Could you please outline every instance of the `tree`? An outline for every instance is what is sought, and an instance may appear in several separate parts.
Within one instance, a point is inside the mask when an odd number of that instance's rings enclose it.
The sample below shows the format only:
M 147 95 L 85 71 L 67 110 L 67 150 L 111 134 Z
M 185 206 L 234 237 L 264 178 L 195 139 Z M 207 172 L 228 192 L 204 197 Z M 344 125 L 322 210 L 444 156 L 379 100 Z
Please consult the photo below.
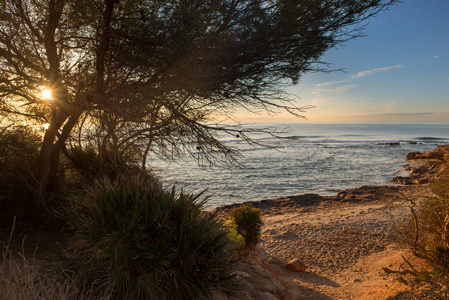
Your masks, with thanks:
M 2 0 L 0 16 L 0 109 L 4 115 L 19 115 L 30 125 L 47 124 L 40 152 L 38 183 L 42 191 L 55 189 L 60 153 L 75 161 L 71 151 L 94 139 L 98 154 L 115 163 L 130 153 L 140 159 L 144 168 L 149 152 L 167 156 L 175 156 L 182 152 L 198 152 L 207 159 L 219 154 L 226 160 L 233 160 L 237 153 L 219 140 L 221 134 L 237 135 L 249 142 L 248 129 L 224 125 L 218 121 L 231 117 L 236 108 L 244 108 L 252 111 L 265 110 L 271 112 L 283 109 L 301 117 L 304 107 L 296 107 L 285 92 L 285 86 L 298 82 L 302 73 L 316 71 L 327 71 L 327 65 L 318 60 L 326 50 L 363 34 L 363 22 L 393 4 L 396 0 L 204 0 L 198 1 L 176 0 L 172 1 L 150 0 Z M 52 90 L 52 100 L 44 100 L 41 96 L 43 86 Z

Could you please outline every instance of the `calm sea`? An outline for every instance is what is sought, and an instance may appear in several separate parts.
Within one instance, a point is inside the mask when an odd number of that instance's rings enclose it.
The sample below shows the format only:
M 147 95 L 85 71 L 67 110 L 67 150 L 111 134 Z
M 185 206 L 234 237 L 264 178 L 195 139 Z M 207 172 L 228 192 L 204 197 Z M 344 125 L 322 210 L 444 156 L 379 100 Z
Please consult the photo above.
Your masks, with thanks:
M 306 193 L 315 193 L 323 195 L 332 195 L 341 190 L 366 185 L 387 185 L 394 176 L 404 173 L 401 166 L 405 164 L 405 157 L 408 152 L 433 150 L 437 145 L 449 143 L 449 123 L 409 124 L 400 123 L 390 124 L 383 123 L 375 124 L 307 123 L 293 124 L 256 124 L 261 127 L 276 126 L 281 130 L 288 129 L 288 134 L 284 134 L 282 140 L 270 140 L 265 136 L 257 136 L 261 141 L 273 143 L 277 146 L 271 149 L 259 147 L 251 147 L 236 139 L 224 141 L 240 148 L 244 156 L 240 166 L 215 167 L 211 169 L 203 169 L 194 160 L 184 157 L 175 163 L 161 160 L 152 160 L 152 166 L 155 173 L 161 177 L 166 186 L 175 186 L 189 192 L 199 192 L 207 189 L 206 194 L 211 196 L 206 207 L 210 209 L 221 205 L 252 200 L 259 200 Z M 393 146 L 388 143 L 400 143 Z

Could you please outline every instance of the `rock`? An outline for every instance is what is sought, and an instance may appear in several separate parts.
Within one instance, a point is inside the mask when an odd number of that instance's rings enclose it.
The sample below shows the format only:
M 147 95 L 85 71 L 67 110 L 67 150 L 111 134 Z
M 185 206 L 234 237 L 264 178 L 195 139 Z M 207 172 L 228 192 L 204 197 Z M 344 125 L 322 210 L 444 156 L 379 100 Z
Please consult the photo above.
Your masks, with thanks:
M 444 156 L 449 153 L 449 149 L 448 145 L 442 145 L 444 146 L 439 146 L 432 151 L 415 152 L 408 153 L 406 157 L 406 160 L 420 159 L 431 159 L 444 160 Z
M 258 250 L 254 250 L 242 249 L 239 253 L 240 260 L 245 263 L 252 265 L 262 265 L 262 263 L 263 263 Z
M 249 265 L 245 263 L 238 262 L 233 273 L 234 277 L 221 289 L 213 291 L 212 296 L 207 300 L 213 300 L 217 299 L 224 300 L 245 300 L 262 299 L 271 300 L 284 299 L 288 289 L 267 269 L 260 265 Z
M 411 185 L 416 183 L 412 177 L 396 176 L 390 181 L 393 183 L 405 185 Z
M 279 299 L 272 294 L 268 292 L 264 292 L 259 294 L 260 297 L 257 299 L 266 300 L 277 300 Z
M 283 259 L 275 256 L 271 256 L 268 260 L 268 264 L 282 265 L 286 265 L 286 261 Z
M 436 147 L 432 152 L 433 155 L 439 157 L 444 157 L 445 154 L 449 154 L 449 144 L 445 144 L 447 145 L 441 145 Z
M 289 261 L 286 266 L 289 270 L 296 272 L 305 272 L 307 267 L 306 266 L 303 261 L 299 258 L 296 258 Z
M 398 146 L 401 144 L 398 142 L 392 142 L 388 143 L 388 146 Z
M 238 278 L 239 277 L 241 278 L 239 279 L 246 278 L 247 278 L 251 276 L 251 275 L 246 272 L 240 271 L 234 271 L 233 274 L 234 275 Z
M 209 299 L 220 300 L 229 300 L 229 298 L 224 292 L 220 291 L 213 291 Z
M 410 174 L 413 175 L 419 174 L 417 175 L 419 175 L 429 172 L 429 168 L 426 166 L 420 166 L 422 167 L 415 168 L 411 170 L 410 169 Z

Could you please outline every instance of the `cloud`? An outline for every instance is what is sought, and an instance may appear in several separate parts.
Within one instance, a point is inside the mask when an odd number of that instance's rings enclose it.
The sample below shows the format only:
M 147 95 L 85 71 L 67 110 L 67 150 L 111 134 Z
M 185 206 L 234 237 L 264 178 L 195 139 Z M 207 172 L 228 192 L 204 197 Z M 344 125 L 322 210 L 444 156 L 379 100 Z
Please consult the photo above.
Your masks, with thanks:
M 363 71 L 356 74 L 358 75 L 353 75 L 349 78 L 351 79 L 355 79 L 368 76 L 375 73 L 387 71 L 404 67 L 401 65 L 394 65 L 396 66 L 392 66 L 380 68 L 369 70 Z
M 318 87 L 332 85 L 337 84 L 346 83 L 349 81 L 347 80 L 343 80 L 341 81 L 331 81 L 327 82 L 319 83 L 314 86 Z
M 347 91 L 354 88 L 357 85 L 353 84 L 350 84 L 352 85 L 345 85 L 334 88 L 328 89 L 319 89 L 312 92 L 313 94 L 317 94 L 327 92 L 334 92 L 339 93 Z
M 328 103 L 330 99 L 325 97 L 316 97 L 318 98 L 314 98 L 310 103 L 310 105 L 312 105 L 316 107 L 318 106 L 322 106 Z
M 440 57 L 438 56 L 433 56 L 433 59 L 438 59 Z
M 403 68 L 403 66 L 398 64 L 398 65 L 391 66 L 363 71 L 360 72 L 355 75 L 350 76 L 348 79 L 337 81 L 332 81 L 320 83 L 316 84 L 315 87 L 322 87 L 332 85 L 347 83 L 355 79 L 368 76 L 375 73 L 388 71 L 391 70 L 399 68 Z M 349 85 L 345 85 L 330 89 L 318 89 L 312 92 L 314 94 L 318 94 L 322 92 L 342 92 L 346 91 L 355 87 L 357 85 L 351 84 L 347 84 Z

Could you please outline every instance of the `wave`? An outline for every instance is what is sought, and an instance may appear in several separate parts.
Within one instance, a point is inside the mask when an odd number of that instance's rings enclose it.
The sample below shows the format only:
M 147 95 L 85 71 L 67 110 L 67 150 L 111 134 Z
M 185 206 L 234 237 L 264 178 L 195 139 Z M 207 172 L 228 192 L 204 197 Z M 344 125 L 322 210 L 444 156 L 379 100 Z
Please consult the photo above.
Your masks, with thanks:
M 447 140 L 445 138 L 435 137 L 419 137 L 415 138 L 416 140 L 429 141 L 443 141 Z
M 284 137 L 287 139 L 291 139 L 295 140 L 300 139 L 312 139 L 321 138 L 325 138 L 325 136 L 316 136 L 312 135 L 306 136 L 308 135 L 304 136 L 301 136 L 296 135 L 292 136 Z

